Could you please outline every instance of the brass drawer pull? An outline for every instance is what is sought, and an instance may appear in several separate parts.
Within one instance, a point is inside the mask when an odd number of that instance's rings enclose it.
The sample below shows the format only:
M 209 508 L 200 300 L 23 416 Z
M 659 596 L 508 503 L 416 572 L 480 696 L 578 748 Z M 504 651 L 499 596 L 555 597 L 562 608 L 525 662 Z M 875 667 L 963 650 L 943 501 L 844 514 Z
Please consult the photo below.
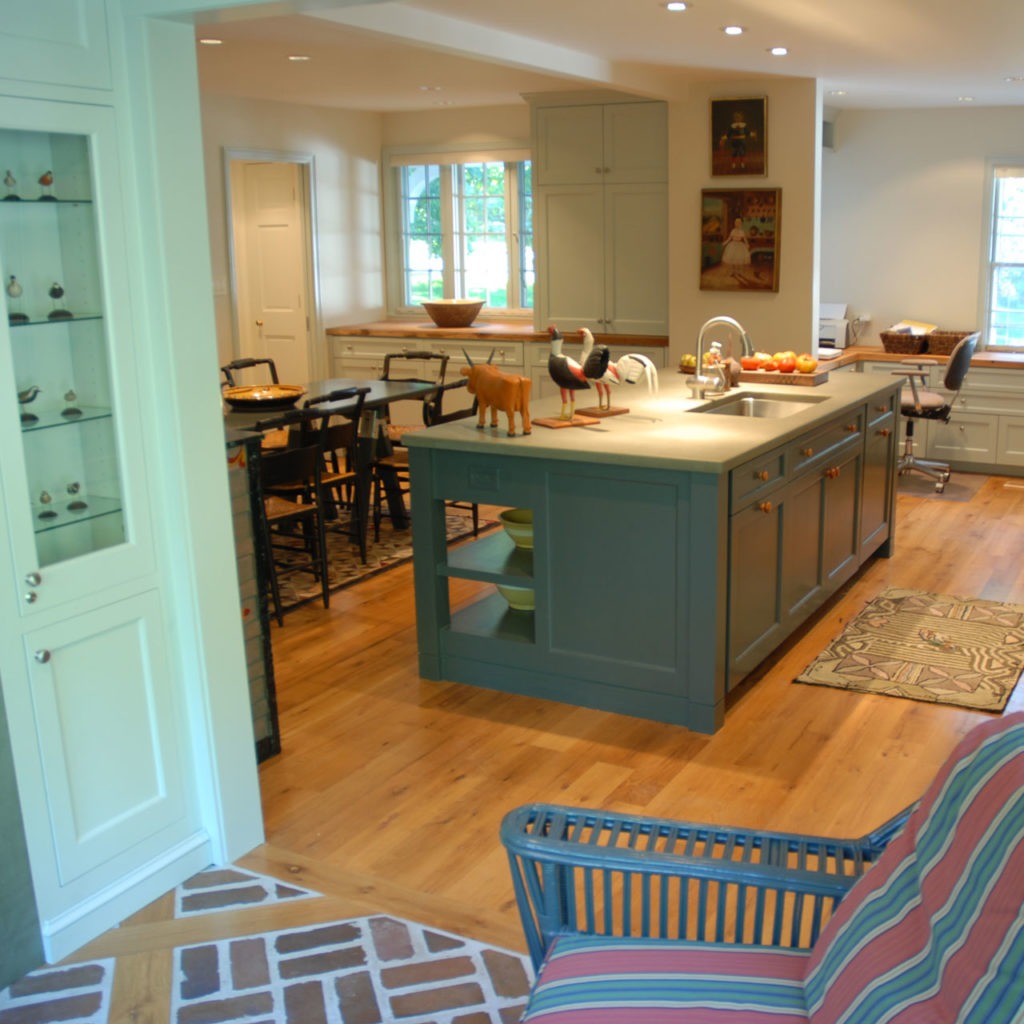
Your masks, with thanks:
M 890 428 L 882 428 L 877 432 L 880 437 L 886 437 L 890 436 L 891 432 Z
M 841 472 L 839 467 L 830 467 L 824 471 L 824 476 L 829 479 L 835 479 L 839 477 Z
M 762 481 L 767 481 L 769 478 L 769 474 L 767 470 L 762 470 L 755 473 L 755 479 Z
M 858 424 L 855 423 L 846 425 L 845 430 L 848 433 L 855 433 L 859 430 Z
M 758 510 L 764 513 L 770 513 L 773 508 L 772 502 L 768 501 L 763 501 L 757 505 Z
M 807 447 L 801 450 L 801 455 L 805 457 L 811 457 L 814 453 L 814 449 L 810 447 Z

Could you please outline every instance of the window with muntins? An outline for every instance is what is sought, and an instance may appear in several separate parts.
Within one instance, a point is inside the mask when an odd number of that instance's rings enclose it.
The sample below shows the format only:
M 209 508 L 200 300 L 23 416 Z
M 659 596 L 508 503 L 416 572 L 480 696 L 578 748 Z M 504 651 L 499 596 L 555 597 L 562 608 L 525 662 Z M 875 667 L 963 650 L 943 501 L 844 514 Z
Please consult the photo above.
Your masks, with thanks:
M 988 302 L 986 332 L 986 343 L 989 348 L 1010 349 L 1024 349 L 1024 167 L 999 166 L 994 169 L 992 222 L 988 274 Z
M 526 315 L 532 308 L 534 288 L 531 165 L 523 152 L 511 154 L 395 154 L 390 157 L 387 206 L 397 222 L 388 229 L 389 305 L 395 313 L 412 312 L 424 301 L 446 298 L 483 299 L 486 312 Z

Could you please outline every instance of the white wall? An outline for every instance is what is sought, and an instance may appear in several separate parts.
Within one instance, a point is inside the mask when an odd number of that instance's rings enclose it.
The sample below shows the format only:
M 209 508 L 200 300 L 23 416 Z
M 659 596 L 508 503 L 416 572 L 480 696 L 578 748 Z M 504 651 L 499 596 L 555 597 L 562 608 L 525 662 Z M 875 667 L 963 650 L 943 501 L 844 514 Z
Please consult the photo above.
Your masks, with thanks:
M 503 143 L 528 144 L 530 136 L 530 113 L 528 104 L 524 101 L 514 106 L 486 107 L 466 109 L 442 109 L 426 112 L 394 113 L 383 116 L 383 140 L 385 145 L 392 146 L 445 143 L 470 146 Z
M 234 358 L 232 315 L 230 296 L 229 236 L 226 215 L 224 150 L 253 150 L 314 157 L 320 303 L 323 327 L 376 320 L 383 316 L 383 260 L 381 238 L 379 162 L 382 124 L 378 114 L 202 95 L 204 153 L 220 364 Z
M 880 344 L 877 332 L 905 317 L 935 323 L 944 329 L 965 330 L 984 326 L 982 265 L 988 220 L 986 169 L 988 160 L 1024 161 L 1024 107 L 949 110 L 841 111 L 836 121 L 835 150 L 822 153 L 821 299 L 849 303 L 854 315 L 871 314 L 872 322 L 860 339 L 866 344 Z

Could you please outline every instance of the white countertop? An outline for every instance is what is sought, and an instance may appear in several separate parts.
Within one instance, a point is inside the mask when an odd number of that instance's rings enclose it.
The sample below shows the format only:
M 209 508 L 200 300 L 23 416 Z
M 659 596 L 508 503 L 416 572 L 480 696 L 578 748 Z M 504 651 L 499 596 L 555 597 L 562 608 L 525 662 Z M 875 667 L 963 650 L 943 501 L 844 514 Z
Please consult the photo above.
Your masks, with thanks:
M 520 418 L 516 416 L 516 437 L 507 437 L 507 418 L 501 412 L 498 428 L 477 429 L 475 416 L 405 435 L 409 446 L 528 458 L 540 458 L 719 473 L 790 440 L 824 422 L 864 403 L 873 394 L 898 387 L 900 383 L 858 373 L 838 373 L 819 386 L 741 384 L 724 395 L 695 401 L 687 384 L 690 377 L 668 368 L 659 373 L 659 393 L 650 395 L 636 387 L 620 387 L 612 391 L 612 405 L 629 407 L 628 414 L 602 418 L 596 425 L 553 429 L 535 424 L 530 435 L 522 436 Z M 759 394 L 816 400 L 783 419 L 714 415 L 693 411 L 740 394 Z M 531 418 L 557 417 L 562 406 L 558 397 L 531 403 Z M 596 404 L 596 391 L 576 392 L 577 409 Z

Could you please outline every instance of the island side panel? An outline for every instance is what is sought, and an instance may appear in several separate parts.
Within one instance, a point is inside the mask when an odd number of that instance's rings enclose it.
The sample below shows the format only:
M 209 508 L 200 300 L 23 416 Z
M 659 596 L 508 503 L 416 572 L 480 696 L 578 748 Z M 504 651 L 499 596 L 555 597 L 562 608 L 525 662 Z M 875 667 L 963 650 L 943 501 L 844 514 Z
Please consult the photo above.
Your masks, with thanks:
M 510 455 L 416 448 L 412 450 L 414 553 L 421 673 L 428 678 L 442 678 L 681 724 L 709 733 L 722 724 L 724 703 L 725 539 L 726 484 L 721 476 Z M 536 607 L 533 613 L 506 612 L 498 595 L 485 597 L 479 605 L 498 615 L 478 616 L 469 627 L 449 611 L 442 522 L 444 498 L 532 508 L 535 516 L 532 583 Z

